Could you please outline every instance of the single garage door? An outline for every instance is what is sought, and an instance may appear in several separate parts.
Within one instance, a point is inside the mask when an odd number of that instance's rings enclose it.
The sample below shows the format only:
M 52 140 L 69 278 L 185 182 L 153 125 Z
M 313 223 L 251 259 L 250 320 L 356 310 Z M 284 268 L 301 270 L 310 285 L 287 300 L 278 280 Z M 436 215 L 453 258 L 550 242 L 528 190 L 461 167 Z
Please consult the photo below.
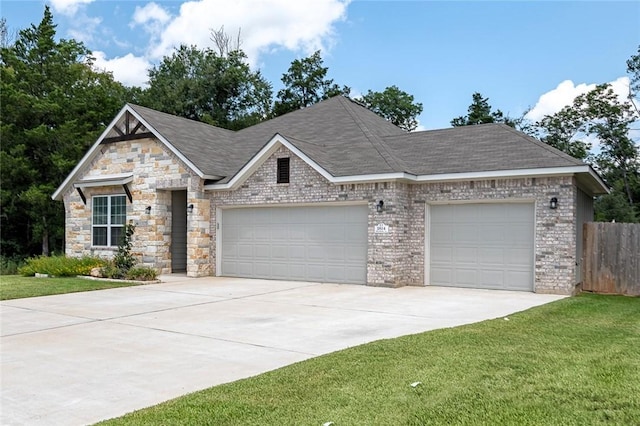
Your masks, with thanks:
M 533 291 L 534 227 L 534 203 L 488 203 L 478 204 L 435 205 L 430 207 L 430 285 L 512 290 Z
M 358 206 L 245 208 L 222 210 L 222 228 L 221 269 L 222 275 L 226 276 L 324 282 L 351 283 L 366 283 L 368 209 L 366 205 Z

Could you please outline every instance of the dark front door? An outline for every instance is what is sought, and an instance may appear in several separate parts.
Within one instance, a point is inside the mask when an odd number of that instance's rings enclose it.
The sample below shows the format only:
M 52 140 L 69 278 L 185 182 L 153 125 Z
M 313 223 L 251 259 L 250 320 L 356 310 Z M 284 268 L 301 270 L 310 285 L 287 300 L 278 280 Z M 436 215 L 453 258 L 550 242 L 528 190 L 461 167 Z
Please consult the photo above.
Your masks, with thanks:
M 172 214 L 171 229 L 171 244 L 172 272 L 186 272 L 187 256 L 187 191 L 172 191 L 171 214 Z

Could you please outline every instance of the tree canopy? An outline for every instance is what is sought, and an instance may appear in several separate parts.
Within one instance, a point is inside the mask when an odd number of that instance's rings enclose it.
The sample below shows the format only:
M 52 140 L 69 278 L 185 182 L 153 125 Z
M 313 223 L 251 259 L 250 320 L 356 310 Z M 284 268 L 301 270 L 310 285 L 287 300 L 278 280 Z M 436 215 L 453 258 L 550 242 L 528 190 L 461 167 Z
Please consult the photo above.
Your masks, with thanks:
M 632 101 L 637 98 L 640 78 L 640 52 L 627 61 L 627 69 L 630 74 L 630 89 L 628 102 L 622 102 L 609 84 L 598 85 L 592 90 L 576 97 L 571 105 L 565 107 L 553 115 L 547 115 L 531 126 L 533 134 L 544 142 L 573 156 L 591 163 L 602 176 L 611 189 L 611 194 L 600 196 L 596 202 L 596 219 L 602 221 L 635 222 L 640 220 L 640 149 L 637 138 L 632 138 L 632 124 L 640 119 L 640 114 Z M 598 144 L 592 148 L 590 140 Z
M 386 88 L 383 92 L 374 92 L 370 90 L 363 97 L 355 99 L 364 105 L 372 111 L 383 117 L 399 127 L 409 131 L 415 130 L 418 125 L 417 116 L 422 113 L 423 107 L 421 103 L 415 102 L 413 96 L 401 90 L 395 85 Z
M 18 33 L 14 42 L 4 44 L 0 51 L 0 68 L 2 100 L 0 104 L 0 160 L 2 187 L 0 191 L 0 220 L 2 231 L 0 246 L 3 256 L 25 255 L 41 253 L 48 254 L 52 249 L 61 250 L 63 241 L 64 219 L 64 207 L 50 198 L 57 185 L 64 179 L 127 99 L 128 91 L 109 74 L 93 70 L 91 53 L 82 43 L 72 40 L 55 40 L 56 28 L 49 7 L 45 7 L 42 21 Z
M 320 52 L 321 51 L 317 51 L 309 57 L 302 59 L 297 59 L 292 62 L 288 70 L 282 77 L 282 81 L 285 87 L 278 92 L 277 99 L 274 104 L 273 115 L 278 116 L 300 109 L 304 108 L 334 96 L 342 94 L 348 96 L 351 88 L 345 86 L 341 87 L 334 83 L 332 79 L 326 79 L 328 67 L 324 67 Z
M 472 96 L 472 102 L 468 108 L 468 112 L 467 115 L 454 118 L 451 122 L 452 127 L 490 123 L 503 123 L 515 128 L 515 121 L 505 116 L 500 109 L 493 111 L 491 106 L 488 102 L 489 98 L 484 98 L 479 92 L 475 92 Z
M 229 51 L 224 54 L 218 54 L 214 50 L 182 45 L 174 51 L 171 56 L 164 57 L 160 64 L 149 71 L 149 87 L 143 91 L 140 102 L 144 105 L 164 112 L 207 123 L 220 127 L 236 130 L 258 123 L 269 116 L 272 93 L 271 84 L 257 71 L 252 71 L 246 61 L 246 55 L 240 50 Z

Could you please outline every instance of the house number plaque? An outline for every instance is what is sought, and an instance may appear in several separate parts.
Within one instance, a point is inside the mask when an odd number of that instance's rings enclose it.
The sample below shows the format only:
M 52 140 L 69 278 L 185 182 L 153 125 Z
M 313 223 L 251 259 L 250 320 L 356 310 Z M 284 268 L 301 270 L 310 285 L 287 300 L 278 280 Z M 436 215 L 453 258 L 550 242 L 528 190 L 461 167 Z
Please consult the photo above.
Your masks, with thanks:
M 388 233 L 389 231 L 389 226 L 383 223 L 378 223 L 380 224 L 375 225 L 374 232 L 377 233 Z

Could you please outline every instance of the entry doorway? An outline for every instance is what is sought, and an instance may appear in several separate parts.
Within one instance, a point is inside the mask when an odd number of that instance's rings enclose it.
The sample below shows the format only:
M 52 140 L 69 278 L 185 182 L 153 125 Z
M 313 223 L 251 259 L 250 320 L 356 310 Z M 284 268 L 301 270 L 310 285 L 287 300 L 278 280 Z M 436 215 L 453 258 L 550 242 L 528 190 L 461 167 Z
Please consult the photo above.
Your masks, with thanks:
M 172 217 L 171 224 L 171 269 L 172 273 L 186 272 L 187 258 L 187 190 L 179 190 L 177 191 L 172 191 L 171 204 L 171 213 Z

